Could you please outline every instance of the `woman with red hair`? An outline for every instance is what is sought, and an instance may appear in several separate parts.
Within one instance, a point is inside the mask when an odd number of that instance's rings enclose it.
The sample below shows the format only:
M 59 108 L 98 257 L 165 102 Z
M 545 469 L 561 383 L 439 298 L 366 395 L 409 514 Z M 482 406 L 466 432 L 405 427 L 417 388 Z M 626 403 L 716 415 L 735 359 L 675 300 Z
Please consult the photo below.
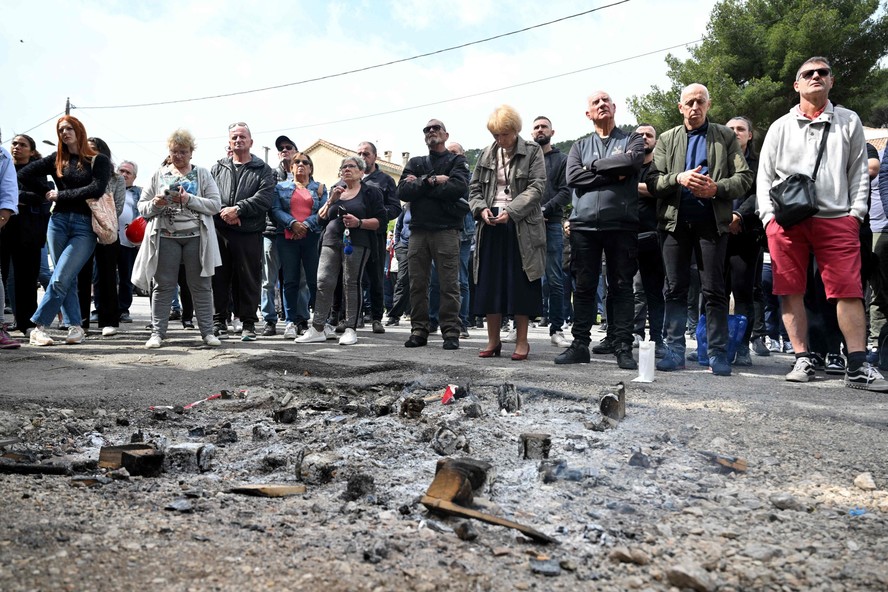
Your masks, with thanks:
M 49 250 L 55 266 L 50 283 L 38 308 L 30 320 L 36 325 L 30 335 L 30 344 L 40 346 L 54 345 L 54 341 L 47 329 L 63 305 L 68 310 L 79 310 L 77 291 L 77 276 L 84 264 L 94 252 L 98 239 L 92 228 L 92 214 L 86 200 L 102 197 L 112 172 L 111 160 L 89 147 L 85 126 L 76 118 L 66 114 L 57 121 L 58 149 L 53 154 L 29 164 L 18 172 L 19 180 L 25 184 L 45 179 L 46 175 L 51 175 L 57 187 L 47 192 L 46 199 L 54 204 L 47 234 Z M 69 344 L 81 343 L 84 337 L 79 318 L 73 318 L 65 342 Z

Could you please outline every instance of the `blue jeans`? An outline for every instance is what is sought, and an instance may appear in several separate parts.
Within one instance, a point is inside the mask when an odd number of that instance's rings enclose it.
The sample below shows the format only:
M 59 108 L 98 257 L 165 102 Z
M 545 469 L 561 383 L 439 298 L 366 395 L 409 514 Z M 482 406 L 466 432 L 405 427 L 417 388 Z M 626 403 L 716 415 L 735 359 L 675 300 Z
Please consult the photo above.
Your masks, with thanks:
M 63 305 L 68 313 L 74 326 L 80 326 L 80 309 L 77 290 L 77 277 L 82 268 L 92 255 L 97 243 L 97 236 L 92 230 L 91 215 L 72 213 L 54 213 L 50 218 L 47 236 L 49 248 L 55 267 L 47 290 L 31 321 L 36 325 L 49 326 Z
M 281 266 L 275 241 L 264 235 L 263 238 L 262 286 L 260 307 L 262 312 L 263 319 L 268 323 L 275 324 L 278 319 L 275 304 L 275 288 L 278 282 L 279 273 Z
M 562 223 L 560 219 L 546 223 L 547 256 L 544 280 L 545 284 L 548 288 L 548 307 L 545 301 L 543 309 L 547 311 L 550 335 L 562 330 L 564 305 L 564 275 L 562 265 L 564 236 Z
M 305 310 L 301 310 L 300 286 L 302 282 L 303 271 L 310 296 L 314 296 L 316 292 L 319 255 L 318 250 L 319 235 L 310 231 L 303 239 L 295 240 L 286 239 L 283 234 L 276 236 L 276 242 L 277 258 L 283 269 L 284 280 L 282 293 L 284 304 L 285 318 L 287 322 L 298 323 L 309 321 L 307 302 Z

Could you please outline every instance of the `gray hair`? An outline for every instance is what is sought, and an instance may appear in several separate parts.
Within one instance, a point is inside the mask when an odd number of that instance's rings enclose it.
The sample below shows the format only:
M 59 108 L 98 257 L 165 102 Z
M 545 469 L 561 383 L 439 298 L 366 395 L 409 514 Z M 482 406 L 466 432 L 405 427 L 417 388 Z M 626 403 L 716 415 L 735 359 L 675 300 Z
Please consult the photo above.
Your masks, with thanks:
M 365 161 L 361 157 L 357 156 L 348 156 L 343 158 L 340 165 L 340 169 L 346 162 L 353 162 L 361 172 L 365 171 L 367 166 Z
M 133 170 L 134 176 L 138 176 L 138 165 L 135 163 L 131 161 L 127 160 L 123 160 L 118 166 L 118 170 L 120 166 L 124 164 L 128 164 L 132 166 Z
M 707 102 L 710 100 L 710 96 L 708 88 L 704 85 L 699 83 L 693 83 L 688 85 L 681 90 L 680 96 L 683 97 L 687 93 L 691 92 L 699 87 L 704 91 Z
M 827 58 L 820 56 L 814 56 L 809 58 L 804 62 L 800 66 L 796 74 L 796 80 L 800 79 L 803 68 L 807 65 L 814 63 L 822 63 L 828 67 L 831 73 L 833 68 Z

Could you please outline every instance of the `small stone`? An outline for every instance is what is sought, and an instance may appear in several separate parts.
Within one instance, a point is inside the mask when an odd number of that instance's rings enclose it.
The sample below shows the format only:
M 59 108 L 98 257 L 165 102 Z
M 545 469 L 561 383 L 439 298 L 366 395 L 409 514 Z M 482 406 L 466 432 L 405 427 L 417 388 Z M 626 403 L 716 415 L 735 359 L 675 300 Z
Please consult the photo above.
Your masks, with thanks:
M 783 554 L 781 548 L 768 545 L 754 543 L 747 546 L 743 549 L 742 554 L 755 560 L 766 562 L 781 556 Z
M 417 419 L 421 416 L 426 404 L 423 399 L 414 397 L 408 397 L 403 400 L 401 404 L 399 415 L 410 419 Z
M 223 428 L 218 430 L 216 437 L 216 444 L 222 444 L 235 443 L 239 440 L 236 431 L 231 428 Z
M 297 407 L 287 407 L 274 411 L 273 418 L 275 422 L 286 424 L 292 424 L 297 420 L 298 412 Z
M 164 470 L 168 472 L 205 472 L 210 470 L 216 449 L 214 445 L 201 443 L 181 443 L 170 446 L 166 454 L 164 461 Z
M 262 442 L 274 439 L 277 435 L 275 429 L 266 424 L 260 424 L 253 427 L 252 432 L 252 442 Z
M 285 454 L 279 453 L 268 453 L 262 460 L 263 466 L 268 470 L 273 471 L 287 466 L 288 462 L 288 458 Z
M 876 489 L 876 485 L 873 478 L 872 474 L 869 472 L 864 472 L 856 477 L 854 480 L 854 485 L 858 488 L 865 491 L 872 491 Z
M 302 460 L 299 472 L 303 481 L 308 484 L 319 485 L 330 482 L 336 474 L 336 464 L 339 460 L 338 457 L 331 453 L 311 453 L 306 455 Z
M 462 521 L 454 530 L 458 538 L 464 541 L 474 541 L 478 536 L 478 531 L 470 521 Z
M 561 575 L 561 568 L 560 564 L 557 560 L 549 559 L 544 560 L 530 559 L 530 566 L 532 573 L 543 575 L 549 577 L 555 577 Z
M 164 509 L 172 511 L 177 511 L 183 513 L 189 513 L 193 511 L 193 507 L 192 502 L 185 498 L 179 498 L 168 504 Z
M 788 493 L 781 492 L 770 495 L 769 498 L 770 502 L 777 508 L 781 510 L 793 510 L 797 511 L 803 509 L 801 502 L 795 497 Z
M 608 556 L 612 560 L 619 563 L 632 563 L 632 559 L 631 554 L 628 548 L 624 546 L 617 546 L 612 549 Z
M 651 468 L 651 461 L 649 457 L 640 451 L 635 451 L 632 455 L 629 460 L 629 466 L 635 466 L 645 468 Z
M 393 395 L 385 395 L 379 398 L 372 404 L 372 409 L 376 416 L 379 417 L 391 414 L 394 410 L 394 408 L 397 397 Z
M 122 417 L 117 417 L 115 421 L 116 421 L 116 425 L 120 426 L 125 427 L 130 425 L 130 421 L 128 418 Z
M 483 416 L 483 409 L 479 400 L 472 394 L 463 404 L 463 412 L 466 417 L 471 418 L 479 418 Z
M 711 576 L 703 568 L 692 565 L 676 565 L 667 569 L 667 577 L 670 584 L 679 588 L 690 588 L 698 592 L 711 592 L 715 590 L 715 585 Z

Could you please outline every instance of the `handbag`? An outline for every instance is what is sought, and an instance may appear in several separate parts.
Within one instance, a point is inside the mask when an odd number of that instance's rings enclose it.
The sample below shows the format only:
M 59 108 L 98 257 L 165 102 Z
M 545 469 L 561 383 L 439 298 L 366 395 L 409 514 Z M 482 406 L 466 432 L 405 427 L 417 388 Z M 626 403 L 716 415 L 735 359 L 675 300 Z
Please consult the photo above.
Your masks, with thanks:
M 99 198 L 86 200 L 87 204 L 90 208 L 92 213 L 92 228 L 97 237 L 99 243 L 104 245 L 113 244 L 118 238 L 118 220 L 113 196 L 111 192 L 106 192 Z
M 786 229 L 790 228 L 818 213 L 820 208 L 816 205 L 815 181 L 824 151 L 831 123 L 827 122 L 823 132 L 819 150 L 812 177 L 799 173 L 792 175 L 770 189 L 770 195 L 775 211 L 775 218 L 778 224 Z

